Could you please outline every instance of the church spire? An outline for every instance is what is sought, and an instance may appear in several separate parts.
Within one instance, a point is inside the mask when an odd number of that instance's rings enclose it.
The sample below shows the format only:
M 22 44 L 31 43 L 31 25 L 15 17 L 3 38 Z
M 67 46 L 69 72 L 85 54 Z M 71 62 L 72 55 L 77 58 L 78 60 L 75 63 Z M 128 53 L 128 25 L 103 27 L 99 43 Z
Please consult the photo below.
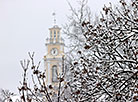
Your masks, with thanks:
M 50 36 L 50 38 L 46 40 L 46 44 L 51 43 L 56 44 L 60 44 L 58 43 L 63 44 L 64 44 L 64 41 L 62 37 L 61 36 L 61 28 L 55 23 L 57 23 L 56 20 L 56 16 L 55 18 L 56 14 L 57 13 L 53 12 L 52 15 L 54 19 L 54 23 L 53 27 L 49 28 Z

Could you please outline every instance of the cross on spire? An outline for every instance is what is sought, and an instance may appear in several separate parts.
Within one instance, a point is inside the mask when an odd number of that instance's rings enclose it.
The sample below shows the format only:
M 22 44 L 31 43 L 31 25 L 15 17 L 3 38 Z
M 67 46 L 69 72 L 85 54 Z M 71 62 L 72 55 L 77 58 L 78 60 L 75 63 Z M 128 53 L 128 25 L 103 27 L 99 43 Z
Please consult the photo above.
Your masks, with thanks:
M 56 25 L 56 13 L 54 11 L 52 14 L 54 18 L 54 25 Z

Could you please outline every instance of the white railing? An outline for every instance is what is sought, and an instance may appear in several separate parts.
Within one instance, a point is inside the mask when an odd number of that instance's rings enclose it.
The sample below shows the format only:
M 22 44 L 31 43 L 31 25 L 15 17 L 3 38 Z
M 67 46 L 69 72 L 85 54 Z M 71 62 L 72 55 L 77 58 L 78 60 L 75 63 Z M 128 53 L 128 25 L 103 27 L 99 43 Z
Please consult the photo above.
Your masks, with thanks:
M 46 40 L 46 44 L 55 43 L 64 43 L 64 40 L 61 38 L 57 38 L 53 39 L 51 38 L 47 38 Z

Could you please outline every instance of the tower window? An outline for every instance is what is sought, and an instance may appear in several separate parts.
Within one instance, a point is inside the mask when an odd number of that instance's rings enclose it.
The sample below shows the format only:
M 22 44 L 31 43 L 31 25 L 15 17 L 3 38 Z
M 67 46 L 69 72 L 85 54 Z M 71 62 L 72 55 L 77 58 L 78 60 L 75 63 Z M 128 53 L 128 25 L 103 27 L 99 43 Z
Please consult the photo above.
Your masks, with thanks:
M 56 31 L 54 29 L 54 39 L 56 36 Z
M 59 37 L 59 30 L 58 32 L 58 39 Z
M 53 82 L 57 82 L 57 78 L 58 80 L 57 75 L 57 66 L 55 64 L 52 68 L 52 80 Z
M 52 31 L 50 31 L 50 38 L 52 38 Z

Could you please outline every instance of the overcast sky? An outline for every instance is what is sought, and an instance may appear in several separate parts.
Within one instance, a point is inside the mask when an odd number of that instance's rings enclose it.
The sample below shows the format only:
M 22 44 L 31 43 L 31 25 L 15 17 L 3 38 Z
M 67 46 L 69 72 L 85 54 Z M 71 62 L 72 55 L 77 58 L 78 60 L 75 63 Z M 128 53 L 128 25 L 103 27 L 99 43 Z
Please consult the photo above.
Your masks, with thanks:
M 22 69 L 20 65 L 20 60 L 28 58 L 28 56 L 27 52 L 33 52 L 33 50 L 36 54 L 36 57 L 35 57 L 37 61 L 42 61 L 42 66 L 40 67 L 43 67 L 43 57 L 46 51 L 45 50 L 45 40 L 49 35 L 49 33 L 48 28 L 52 27 L 53 23 L 53 19 L 52 14 L 54 10 L 56 13 L 57 23 L 60 27 L 65 24 L 67 19 L 66 15 L 70 15 L 68 14 L 70 13 L 68 4 L 66 0 L 0 0 L 0 88 L 12 90 L 10 91 L 18 93 L 17 87 L 21 84 L 18 84 L 22 77 Z M 94 14 L 101 11 L 104 4 L 109 4 L 107 3 L 112 2 L 114 4 L 120 0 L 89 0 L 88 3 L 91 9 L 93 14 Z M 68 0 L 73 6 L 77 8 L 77 3 L 75 2 L 79 0 Z

